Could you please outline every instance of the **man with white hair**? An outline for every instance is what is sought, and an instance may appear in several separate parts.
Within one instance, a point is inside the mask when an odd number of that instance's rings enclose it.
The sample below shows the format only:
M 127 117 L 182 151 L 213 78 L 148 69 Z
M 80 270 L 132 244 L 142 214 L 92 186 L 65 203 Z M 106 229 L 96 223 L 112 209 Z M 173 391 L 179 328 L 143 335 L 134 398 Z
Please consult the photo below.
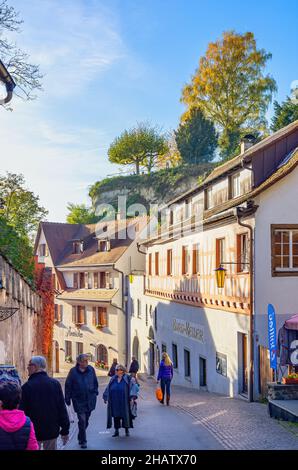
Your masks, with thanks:
M 45 450 L 57 450 L 57 439 L 60 433 L 64 445 L 68 440 L 70 423 L 61 386 L 57 380 L 49 377 L 46 371 L 46 359 L 42 356 L 33 356 L 28 363 L 28 371 L 29 379 L 22 387 L 22 398 L 20 407 L 31 420 L 33 422 L 39 447 Z

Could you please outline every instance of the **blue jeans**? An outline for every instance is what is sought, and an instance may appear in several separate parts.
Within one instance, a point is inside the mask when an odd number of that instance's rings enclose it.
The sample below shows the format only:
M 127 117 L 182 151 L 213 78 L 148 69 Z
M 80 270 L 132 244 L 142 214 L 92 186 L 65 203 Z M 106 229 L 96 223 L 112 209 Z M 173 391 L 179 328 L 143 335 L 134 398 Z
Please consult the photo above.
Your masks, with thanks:
M 169 378 L 165 379 L 161 379 L 161 388 L 163 396 L 162 401 L 162 402 L 164 401 L 165 391 L 166 391 L 167 398 L 170 398 L 171 390 L 170 391 L 171 379 Z

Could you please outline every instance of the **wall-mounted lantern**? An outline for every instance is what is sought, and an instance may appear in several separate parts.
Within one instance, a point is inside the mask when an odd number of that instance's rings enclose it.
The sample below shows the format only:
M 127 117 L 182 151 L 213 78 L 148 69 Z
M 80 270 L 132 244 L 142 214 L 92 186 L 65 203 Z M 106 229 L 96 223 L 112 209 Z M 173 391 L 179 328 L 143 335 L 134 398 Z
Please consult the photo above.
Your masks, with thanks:
M 217 269 L 215 269 L 216 278 L 217 286 L 220 289 L 224 288 L 225 281 L 226 277 L 226 272 L 227 270 L 220 265 Z

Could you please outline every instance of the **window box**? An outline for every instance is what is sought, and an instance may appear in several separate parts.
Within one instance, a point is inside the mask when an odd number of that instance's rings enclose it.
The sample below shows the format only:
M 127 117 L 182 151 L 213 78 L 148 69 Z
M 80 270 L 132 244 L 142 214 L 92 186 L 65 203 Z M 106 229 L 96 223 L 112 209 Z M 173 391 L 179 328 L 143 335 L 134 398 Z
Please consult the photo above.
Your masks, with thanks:
M 95 367 L 103 370 L 108 370 L 109 368 L 108 364 L 105 363 L 100 361 L 96 361 L 95 363 Z
M 104 325 L 100 324 L 97 324 L 96 327 L 96 329 L 100 329 L 99 330 L 104 328 Z

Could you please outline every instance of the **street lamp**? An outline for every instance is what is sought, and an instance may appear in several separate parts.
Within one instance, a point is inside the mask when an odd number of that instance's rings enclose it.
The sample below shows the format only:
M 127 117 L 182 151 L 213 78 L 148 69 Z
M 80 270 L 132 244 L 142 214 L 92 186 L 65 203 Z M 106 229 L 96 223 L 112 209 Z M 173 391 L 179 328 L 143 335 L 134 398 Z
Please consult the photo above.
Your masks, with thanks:
M 222 289 L 224 286 L 226 276 L 226 272 L 227 270 L 220 265 L 216 270 L 215 268 L 216 277 L 217 287 L 220 289 Z

